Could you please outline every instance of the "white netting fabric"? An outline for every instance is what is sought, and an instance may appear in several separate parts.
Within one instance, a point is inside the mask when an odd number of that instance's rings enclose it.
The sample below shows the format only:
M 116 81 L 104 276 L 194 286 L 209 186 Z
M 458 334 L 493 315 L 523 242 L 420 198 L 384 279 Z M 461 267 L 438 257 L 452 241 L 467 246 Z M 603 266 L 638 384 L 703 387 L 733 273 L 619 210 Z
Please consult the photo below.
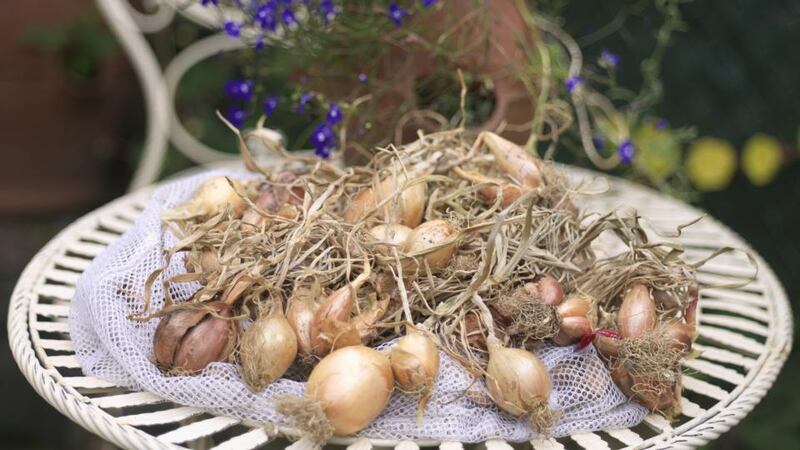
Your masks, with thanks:
M 158 321 L 138 322 L 127 319 L 130 314 L 141 311 L 144 286 L 148 275 L 163 264 L 163 250 L 175 242 L 174 235 L 161 229 L 160 218 L 163 211 L 186 202 L 199 184 L 210 176 L 225 175 L 240 179 L 249 176 L 243 172 L 214 171 L 171 182 L 156 191 L 133 227 L 92 262 L 79 281 L 70 316 L 71 336 L 84 372 L 130 388 L 151 391 L 173 402 L 255 422 L 267 422 L 288 426 L 290 421 L 275 411 L 270 399 L 282 394 L 303 395 L 304 383 L 285 379 L 275 382 L 259 393 L 252 393 L 242 381 L 234 364 L 214 363 L 197 376 L 164 376 L 151 361 L 153 335 Z M 484 387 L 478 383 L 452 359 L 442 353 L 440 371 L 434 393 L 427 409 L 423 426 L 416 425 L 416 400 L 397 391 L 383 414 L 360 434 L 367 437 L 389 439 L 435 439 L 477 442 L 496 437 L 517 442 L 530 439 L 534 434 L 523 420 L 514 419 L 481 400 L 486 398 Z M 592 346 L 578 353 L 571 347 L 544 346 L 537 353 L 551 373 L 554 389 L 549 403 L 559 416 L 551 435 L 565 436 L 576 432 L 635 426 L 647 413 L 640 405 L 629 402 L 613 383 Z M 199 286 L 188 283 L 173 288 L 172 297 L 179 300 L 187 300 Z M 152 290 L 153 308 L 161 307 L 164 297 L 160 283 L 155 283 Z M 174 258 L 164 276 L 172 276 L 184 270 L 182 258 Z

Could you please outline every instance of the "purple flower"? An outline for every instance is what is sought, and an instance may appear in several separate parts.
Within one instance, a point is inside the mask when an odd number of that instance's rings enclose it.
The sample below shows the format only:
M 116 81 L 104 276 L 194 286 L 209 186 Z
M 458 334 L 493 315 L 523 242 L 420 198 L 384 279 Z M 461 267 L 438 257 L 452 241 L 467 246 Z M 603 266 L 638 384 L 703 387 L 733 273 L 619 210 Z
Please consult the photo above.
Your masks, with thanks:
M 327 25 L 335 18 L 337 14 L 335 5 L 334 5 L 332 0 L 322 0 L 319 4 L 320 11 L 320 15 L 323 19 L 324 24 Z
M 283 10 L 282 15 L 282 19 L 285 25 L 289 27 L 297 27 L 298 23 L 295 16 L 293 10 L 288 7 Z
M 268 2 L 258 7 L 254 16 L 255 19 L 259 24 L 261 28 L 271 31 L 275 31 L 277 27 L 277 21 L 275 17 L 278 5 L 275 1 L 268 1 Z
M 237 105 L 231 105 L 228 109 L 226 116 L 227 120 L 237 128 L 242 129 L 244 122 L 248 115 L 247 111 L 241 108 Z
M 331 103 L 329 106 L 329 110 L 326 117 L 326 121 L 329 125 L 334 126 L 342 120 L 342 113 L 340 107 L 337 103 Z
M 368 80 L 367 76 L 366 74 L 362 72 L 363 73 L 359 73 L 358 78 L 359 82 L 363 84 L 366 84 Z
M 263 111 L 266 117 L 270 117 L 274 112 L 280 101 L 279 97 L 275 96 L 266 96 L 263 106 Z
M 252 97 L 254 84 L 252 80 L 244 80 L 234 79 L 225 83 L 224 88 L 225 92 L 231 99 L 249 103 Z
M 667 128 L 668 124 L 666 120 L 662 119 L 658 119 L 656 122 L 656 128 L 660 130 L 663 130 Z
M 425 8 L 428 8 L 432 6 L 437 3 L 438 3 L 439 0 L 422 0 L 422 3 Z
M 215 6 L 219 6 L 219 0 L 201 0 L 201 5 L 204 7 L 208 6 L 210 4 Z
M 338 140 L 333 128 L 328 123 L 324 123 L 315 128 L 311 135 L 310 139 L 315 148 L 315 154 L 320 157 L 325 159 L 329 158 L 331 153 L 336 147 Z
M 232 21 L 224 21 L 224 30 L 227 35 L 231 37 L 236 38 L 240 37 L 241 31 L 240 26 Z
M 619 64 L 621 60 L 619 55 L 611 52 L 604 48 L 601 53 L 600 60 L 599 62 L 601 66 L 611 68 L 616 68 Z
M 584 78 L 578 75 L 570 77 L 566 80 L 565 85 L 566 90 L 571 93 L 579 86 L 585 82 Z
M 265 46 L 265 39 L 263 35 L 259 35 L 256 39 L 256 40 L 253 47 L 255 51 L 259 52 L 263 50 Z
M 306 111 L 306 107 L 309 101 L 311 100 L 312 96 L 311 94 L 307 92 L 303 92 L 300 97 L 298 102 L 296 105 L 296 111 L 299 113 L 303 113 Z
M 393 22 L 395 26 L 400 27 L 403 23 L 403 19 L 408 16 L 408 12 L 404 10 L 395 2 L 391 2 L 388 6 L 388 15 L 389 19 Z
M 635 148 L 630 139 L 626 139 L 618 146 L 618 154 L 620 159 L 623 164 L 627 165 L 631 163 L 633 159 L 635 152 Z

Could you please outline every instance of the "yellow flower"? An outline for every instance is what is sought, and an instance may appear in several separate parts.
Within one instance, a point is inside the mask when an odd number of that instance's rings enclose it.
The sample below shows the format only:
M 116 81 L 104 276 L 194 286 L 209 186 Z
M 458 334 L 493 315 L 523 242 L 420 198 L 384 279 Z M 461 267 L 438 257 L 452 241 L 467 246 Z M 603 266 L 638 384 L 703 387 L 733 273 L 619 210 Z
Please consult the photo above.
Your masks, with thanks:
M 770 182 L 775 176 L 779 170 L 781 165 L 783 156 L 781 146 L 777 139 L 767 135 L 759 133 L 751 137 L 746 143 L 744 147 L 741 162 L 743 171 L 753 184 L 757 186 L 762 186 Z
M 632 137 L 637 153 L 634 163 L 650 178 L 657 181 L 662 181 L 675 173 L 681 163 L 681 149 L 673 134 L 669 130 L 657 128 L 651 121 L 637 128 Z
M 731 144 L 724 140 L 712 137 L 703 137 L 696 140 L 690 147 L 686 162 L 688 175 L 693 184 L 701 191 L 716 191 L 724 189 L 730 182 L 735 173 L 737 162 L 736 152 Z

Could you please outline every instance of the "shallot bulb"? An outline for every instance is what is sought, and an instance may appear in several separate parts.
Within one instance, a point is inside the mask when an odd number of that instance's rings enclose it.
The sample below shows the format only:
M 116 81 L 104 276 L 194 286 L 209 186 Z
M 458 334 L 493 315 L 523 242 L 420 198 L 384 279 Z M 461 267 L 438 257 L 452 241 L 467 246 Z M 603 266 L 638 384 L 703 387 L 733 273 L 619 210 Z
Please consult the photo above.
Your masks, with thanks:
M 394 380 L 390 363 L 386 356 L 373 349 L 360 345 L 341 348 L 327 355 L 311 372 L 306 387 L 306 396 L 319 402 L 326 418 L 333 425 L 333 434 L 337 436 L 345 436 L 361 430 L 374 420 L 388 404 L 393 388 Z
M 375 213 L 375 217 L 389 223 L 396 223 L 413 228 L 421 224 L 427 192 L 427 186 L 425 182 L 410 183 L 402 192 L 398 192 L 410 180 L 404 172 L 389 174 L 375 186 L 360 191 L 344 210 L 344 218 L 347 223 L 354 223 L 365 218 L 370 211 L 381 205 Z M 393 197 L 393 199 L 384 203 L 384 201 Z
M 311 328 L 311 335 L 312 353 L 317 356 L 324 356 L 330 352 L 336 340 L 340 338 L 345 338 L 353 332 L 349 326 L 349 322 L 358 289 L 369 277 L 369 273 L 365 272 L 357 277 L 354 281 L 340 288 L 332 293 L 320 304 L 315 313 Z
M 552 340 L 559 345 L 568 345 L 579 341 L 583 336 L 592 331 L 592 324 L 589 316 L 591 312 L 593 304 L 591 297 L 583 295 L 572 295 L 557 306 L 556 311 L 559 317 L 560 321 L 559 331 Z
M 304 194 L 304 190 L 302 186 L 295 186 L 290 188 L 284 185 L 293 183 L 298 178 L 295 174 L 289 171 L 285 171 L 278 174 L 275 185 L 267 185 L 261 192 L 254 202 L 255 206 L 262 211 L 270 214 L 279 216 L 288 219 L 295 219 L 299 213 L 296 205 L 301 204 Z M 255 208 L 250 208 L 242 215 L 242 221 L 257 227 L 264 223 L 267 218 Z
M 490 337 L 488 341 L 489 357 L 486 372 L 486 382 L 487 388 L 493 400 L 501 409 L 515 417 L 528 416 L 531 426 L 540 431 L 546 430 L 551 424 L 551 416 L 548 404 L 551 387 L 550 376 L 542 363 L 534 354 L 522 349 L 504 347 L 498 339 Z
M 523 195 L 523 191 L 519 186 L 501 179 L 495 178 L 464 170 L 458 167 L 454 167 L 453 172 L 460 177 L 472 182 L 482 184 L 478 189 L 479 198 L 485 203 L 494 204 L 500 196 L 500 208 L 506 208 Z
M 635 284 L 624 294 L 621 306 L 617 314 L 617 326 L 623 338 L 634 338 L 639 337 L 654 329 L 656 324 L 656 306 L 648 288 L 641 284 Z
M 315 313 L 316 305 L 313 300 L 308 296 L 296 293 L 289 300 L 286 318 L 296 337 L 298 353 L 303 356 L 308 356 L 312 354 L 312 348 L 311 331 Z
M 246 382 L 254 391 L 261 391 L 268 385 L 283 375 L 293 362 L 297 354 L 298 344 L 294 331 L 284 316 L 282 312 L 278 311 L 258 318 L 243 334 L 240 339 L 240 357 L 243 375 Z
M 375 250 L 379 253 L 385 256 L 393 256 L 393 249 L 397 249 L 398 253 L 404 253 L 408 245 L 408 241 L 414 230 L 406 226 L 398 224 L 383 224 L 370 228 L 369 235 L 382 245 L 375 245 Z
M 420 254 L 419 258 L 427 263 L 431 270 L 439 270 L 444 268 L 449 264 L 450 260 L 456 249 L 457 243 L 454 241 L 447 243 L 446 242 L 451 239 L 456 232 L 446 220 L 433 220 L 424 223 L 415 228 L 408 241 L 408 253 L 413 254 Z
M 164 213 L 163 219 L 184 218 L 199 216 L 212 216 L 222 212 L 229 207 L 235 217 L 240 217 L 247 205 L 245 201 L 237 192 L 244 192 L 243 186 L 239 181 L 227 178 L 223 176 L 219 176 L 208 179 L 200 185 L 189 202 L 179 207 Z
M 411 331 L 405 336 L 399 339 L 391 349 L 389 356 L 394 377 L 398 385 L 406 392 L 419 395 L 418 424 L 422 419 L 427 402 L 432 392 L 438 371 L 440 359 L 436 345 L 430 337 L 420 331 Z
M 489 149 L 500 169 L 509 175 L 522 187 L 530 189 L 536 188 L 542 184 L 544 179 L 540 165 L 540 161 L 536 159 L 518 145 L 494 133 L 488 132 L 484 132 L 480 136 Z
M 161 319 L 154 335 L 154 348 L 155 360 L 160 367 L 166 370 L 184 373 L 192 373 L 199 372 L 211 363 L 228 359 L 235 345 L 238 332 L 237 322 L 227 319 L 232 317 L 231 307 L 219 301 L 202 305 L 202 308 L 193 308 L 179 309 L 169 313 Z
M 526 283 L 522 286 L 526 293 L 537 299 L 542 303 L 549 305 L 558 305 L 562 302 L 564 294 L 562 287 L 558 280 L 552 276 L 547 274 L 545 274 L 540 276 L 533 282 Z

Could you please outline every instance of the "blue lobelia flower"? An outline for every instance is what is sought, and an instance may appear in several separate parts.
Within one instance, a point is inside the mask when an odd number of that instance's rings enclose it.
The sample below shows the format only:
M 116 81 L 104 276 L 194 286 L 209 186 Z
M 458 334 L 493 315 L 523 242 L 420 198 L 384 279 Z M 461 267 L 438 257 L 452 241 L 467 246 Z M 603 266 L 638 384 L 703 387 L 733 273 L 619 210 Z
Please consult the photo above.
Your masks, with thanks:
M 422 3 L 425 8 L 428 8 L 435 4 L 439 2 L 439 0 L 422 0 Z
M 233 21 L 227 20 L 229 21 L 225 21 L 223 26 L 226 34 L 231 37 L 236 38 L 240 37 L 241 33 L 240 26 Z
M 262 51 L 265 47 L 265 39 L 263 35 L 259 35 L 256 39 L 256 40 L 253 46 L 254 50 L 258 52 Z
M 633 144 L 630 139 L 626 139 L 618 146 L 618 154 L 622 163 L 626 165 L 630 164 L 632 162 L 635 152 L 635 148 Z
M 326 120 L 329 125 L 334 126 L 342 120 L 342 113 L 340 107 L 337 103 L 331 103 L 329 106 L 329 110 L 326 117 Z
M 584 78 L 578 75 L 570 77 L 565 81 L 565 87 L 567 91 L 571 93 L 579 86 L 585 82 Z
M 291 8 L 288 7 L 283 10 L 282 15 L 282 19 L 284 24 L 291 28 L 296 27 L 298 24 L 294 12 Z
M 395 2 L 391 2 L 388 6 L 388 15 L 389 19 L 393 22 L 395 26 L 400 27 L 403 23 L 403 19 L 408 16 L 408 12 L 403 9 Z
M 247 80 L 234 79 L 226 82 L 224 86 L 225 93 L 232 99 L 244 102 L 249 102 L 252 97 L 254 85 L 253 81 Z
M 323 19 L 324 24 L 327 25 L 336 17 L 337 13 L 336 8 L 332 0 L 322 0 L 319 4 L 320 15 Z
M 602 135 L 596 134 L 592 137 L 592 142 L 595 148 L 597 149 L 601 149 L 605 147 L 605 140 Z
M 219 6 L 219 0 L 201 0 L 201 5 L 205 7 L 209 5 Z
M 308 103 L 312 98 L 311 94 L 307 92 L 303 92 L 300 97 L 298 102 L 296 105 L 296 111 L 299 113 L 303 113 L 306 111 L 306 107 Z
M 266 96 L 263 106 L 263 111 L 266 117 L 270 117 L 275 111 L 280 101 L 279 97 L 275 96 Z
M 254 16 L 255 21 L 258 22 L 261 28 L 270 31 L 275 31 L 277 27 L 276 15 L 278 4 L 274 1 L 268 1 L 256 9 Z
M 242 129 L 244 122 L 248 115 L 247 111 L 246 111 L 237 105 L 231 105 L 228 109 L 226 116 L 227 120 L 237 128 Z
M 611 52 L 606 49 L 603 49 L 600 58 L 599 62 L 601 66 L 613 69 L 617 67 L 620 63 L 621 59 L 619 55 Z
M 366 74 L 362 72 L 363 73 L 359 73 L 358 78 L 359 82 L 363 84 L 365 84 L 368 82 L 368 78 Z
M 331 152 L 335 149 L 338 142 L 338 139 L 332 127 L 327 123 L 322 123 L 311 134 L 310 139 L 315 148 L 315 154 L 320 157 L 326 159 L 330 157 Z

